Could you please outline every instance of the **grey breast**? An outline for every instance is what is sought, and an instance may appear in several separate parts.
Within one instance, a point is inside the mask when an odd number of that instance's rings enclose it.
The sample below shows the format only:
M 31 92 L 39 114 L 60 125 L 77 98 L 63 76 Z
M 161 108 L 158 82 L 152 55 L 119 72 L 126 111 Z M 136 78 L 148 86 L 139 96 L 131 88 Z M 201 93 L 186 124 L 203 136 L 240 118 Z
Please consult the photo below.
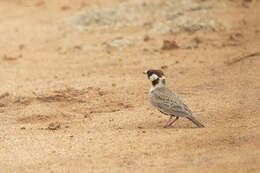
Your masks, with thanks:
M 168 88 L 164 86 L 156 88 L 150 92 L 150 100 L 153 106 L 154 106 L 160 111 L 166 114 L 171 115 L 182 117 L 186 117 L 193 114 L 192 113 L 191 110 L 186 106 L 178 95 L 173 92 Z

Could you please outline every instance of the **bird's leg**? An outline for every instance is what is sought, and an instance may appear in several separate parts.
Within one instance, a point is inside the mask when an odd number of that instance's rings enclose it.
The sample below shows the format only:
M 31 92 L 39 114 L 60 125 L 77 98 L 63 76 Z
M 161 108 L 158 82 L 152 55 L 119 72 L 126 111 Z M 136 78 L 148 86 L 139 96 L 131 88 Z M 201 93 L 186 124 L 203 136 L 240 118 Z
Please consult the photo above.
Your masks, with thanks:
M 171 115 L 168 121 L 163 127 L 164 128 L 170 127 L 169 126 L 169 124 L 172 119 L 173 115 L 172 117 Z
M 172 125 L 173 123 L 179 119 L 179 117 L 176 117 L 172 122 L 168 124 L 168 127 Z

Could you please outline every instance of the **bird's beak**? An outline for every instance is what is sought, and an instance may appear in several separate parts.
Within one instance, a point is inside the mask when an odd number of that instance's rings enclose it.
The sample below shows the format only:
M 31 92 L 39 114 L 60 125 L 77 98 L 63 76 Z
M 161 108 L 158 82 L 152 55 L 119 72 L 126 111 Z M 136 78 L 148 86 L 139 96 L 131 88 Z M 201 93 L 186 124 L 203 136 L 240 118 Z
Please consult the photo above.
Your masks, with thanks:
M 146 75 L 147 73 L 147 71 L 145 71 L 142 73 Z

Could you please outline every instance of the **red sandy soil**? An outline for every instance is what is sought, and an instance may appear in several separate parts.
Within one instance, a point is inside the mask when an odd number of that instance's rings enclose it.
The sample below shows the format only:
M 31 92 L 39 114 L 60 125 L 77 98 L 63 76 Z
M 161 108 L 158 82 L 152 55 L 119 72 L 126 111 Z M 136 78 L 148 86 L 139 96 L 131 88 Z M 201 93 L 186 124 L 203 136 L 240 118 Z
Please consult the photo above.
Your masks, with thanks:
M 19 172 L 54 172 L 83 172 L 220 172 L 253 173 L 260 172 L 260 55 L 260 0 L 224 0 L 218 1 L 192 0 L 202 7 L 178 14 L 199 17 L 201 10 L 206 9 L 204 15 L 210 14 L 212 18 L 220 23 L 222 27 L 204 28 L 197 30 L 181 29 L 177 32 L 150 32 L 146 25 L 128 25 L 87 28 L 83 29 L 68 23 L 68 19 L 84 9 L 101 9 L 107 7 L 114 7 L 124 1 L 118 0 L 94 0 L 88 3 L 82 0 L 68 1 L 57 0 L 49 1 L 12 0 L 0 2 L 0 36 L 0 81 L 0 173 Z M 180 119 L 170 128 L 161 128 L 169 119 L 150 105 L 148 98 L 148 92 L 151 84 L 141 72 L 151 68 L 162 68 L 167 78 L 167 86 L 177 92 L 194 113 L 195 117 L 207 127 L 198 129 L 188 119 Z M 107 47 L 103 44 L 112 39 L 121 39 L 119 46 Z M 164 40 L 177 44 L 162 50 Z

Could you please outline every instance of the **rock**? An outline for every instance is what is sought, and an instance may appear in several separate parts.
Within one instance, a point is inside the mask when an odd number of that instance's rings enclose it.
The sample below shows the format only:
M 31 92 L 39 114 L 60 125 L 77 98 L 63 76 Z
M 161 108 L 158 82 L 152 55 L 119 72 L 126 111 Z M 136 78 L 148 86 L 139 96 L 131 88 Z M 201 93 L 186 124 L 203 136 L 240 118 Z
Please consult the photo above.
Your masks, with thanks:
M 161 65 L 161 69 L 167 69 L 169 67 L 167 65 L 163 65 L 162 67 Z
M 10 94 L 7 92 L 4 93 L 0 95 L 0 99 L 5 98 L 3 97 L 8 97 Z
M 177 41 L 172 40 L 174 41 L 164 40 L 163 43 L 163 47 L 162 45 L 161 50 L 169 50 L 178 49 L 179 47 L 176 42 Z
M 199 7 L 195 1 L 188 0 L 188 2 L 178 1 L 172 1 L 144 3 L 140 3 L 140 1 L 123 1 L 117 5 L 104 8 L 89 8 L 83 9 L 79 12 L 68 18 L 68 23 L 76 26 L 80 29 L 82 29 L 86 31 L 99 29 L 100 28 L 106 28 L 110 27 L 115 28 L 119 28 L 123 26 L 137 26 L 143 23 L 143 27 L 149 33 L 175 33 L 183 30 L 184 29 L 189 32 L 193 32 L 204 28 L 211 27 L 211 20 L 215 17 L 210 15 L 205 15 L 205 11 L 207 12 L 210 8 Z M 193 13 L 194 11 L 201 14 L 199 15 L 194 15 Z M 192 11 L 188 13 L 185 11 Z
M 56 130 L 60 128 L 61 126 L 62 125 L 58 122 L 53 122 L 49 124 L 48 127 L 49 130 Z
M 144 38 L 145 43 L 146 42 L 152 39 L 151 38 L 149 35 L 145 35 Z

